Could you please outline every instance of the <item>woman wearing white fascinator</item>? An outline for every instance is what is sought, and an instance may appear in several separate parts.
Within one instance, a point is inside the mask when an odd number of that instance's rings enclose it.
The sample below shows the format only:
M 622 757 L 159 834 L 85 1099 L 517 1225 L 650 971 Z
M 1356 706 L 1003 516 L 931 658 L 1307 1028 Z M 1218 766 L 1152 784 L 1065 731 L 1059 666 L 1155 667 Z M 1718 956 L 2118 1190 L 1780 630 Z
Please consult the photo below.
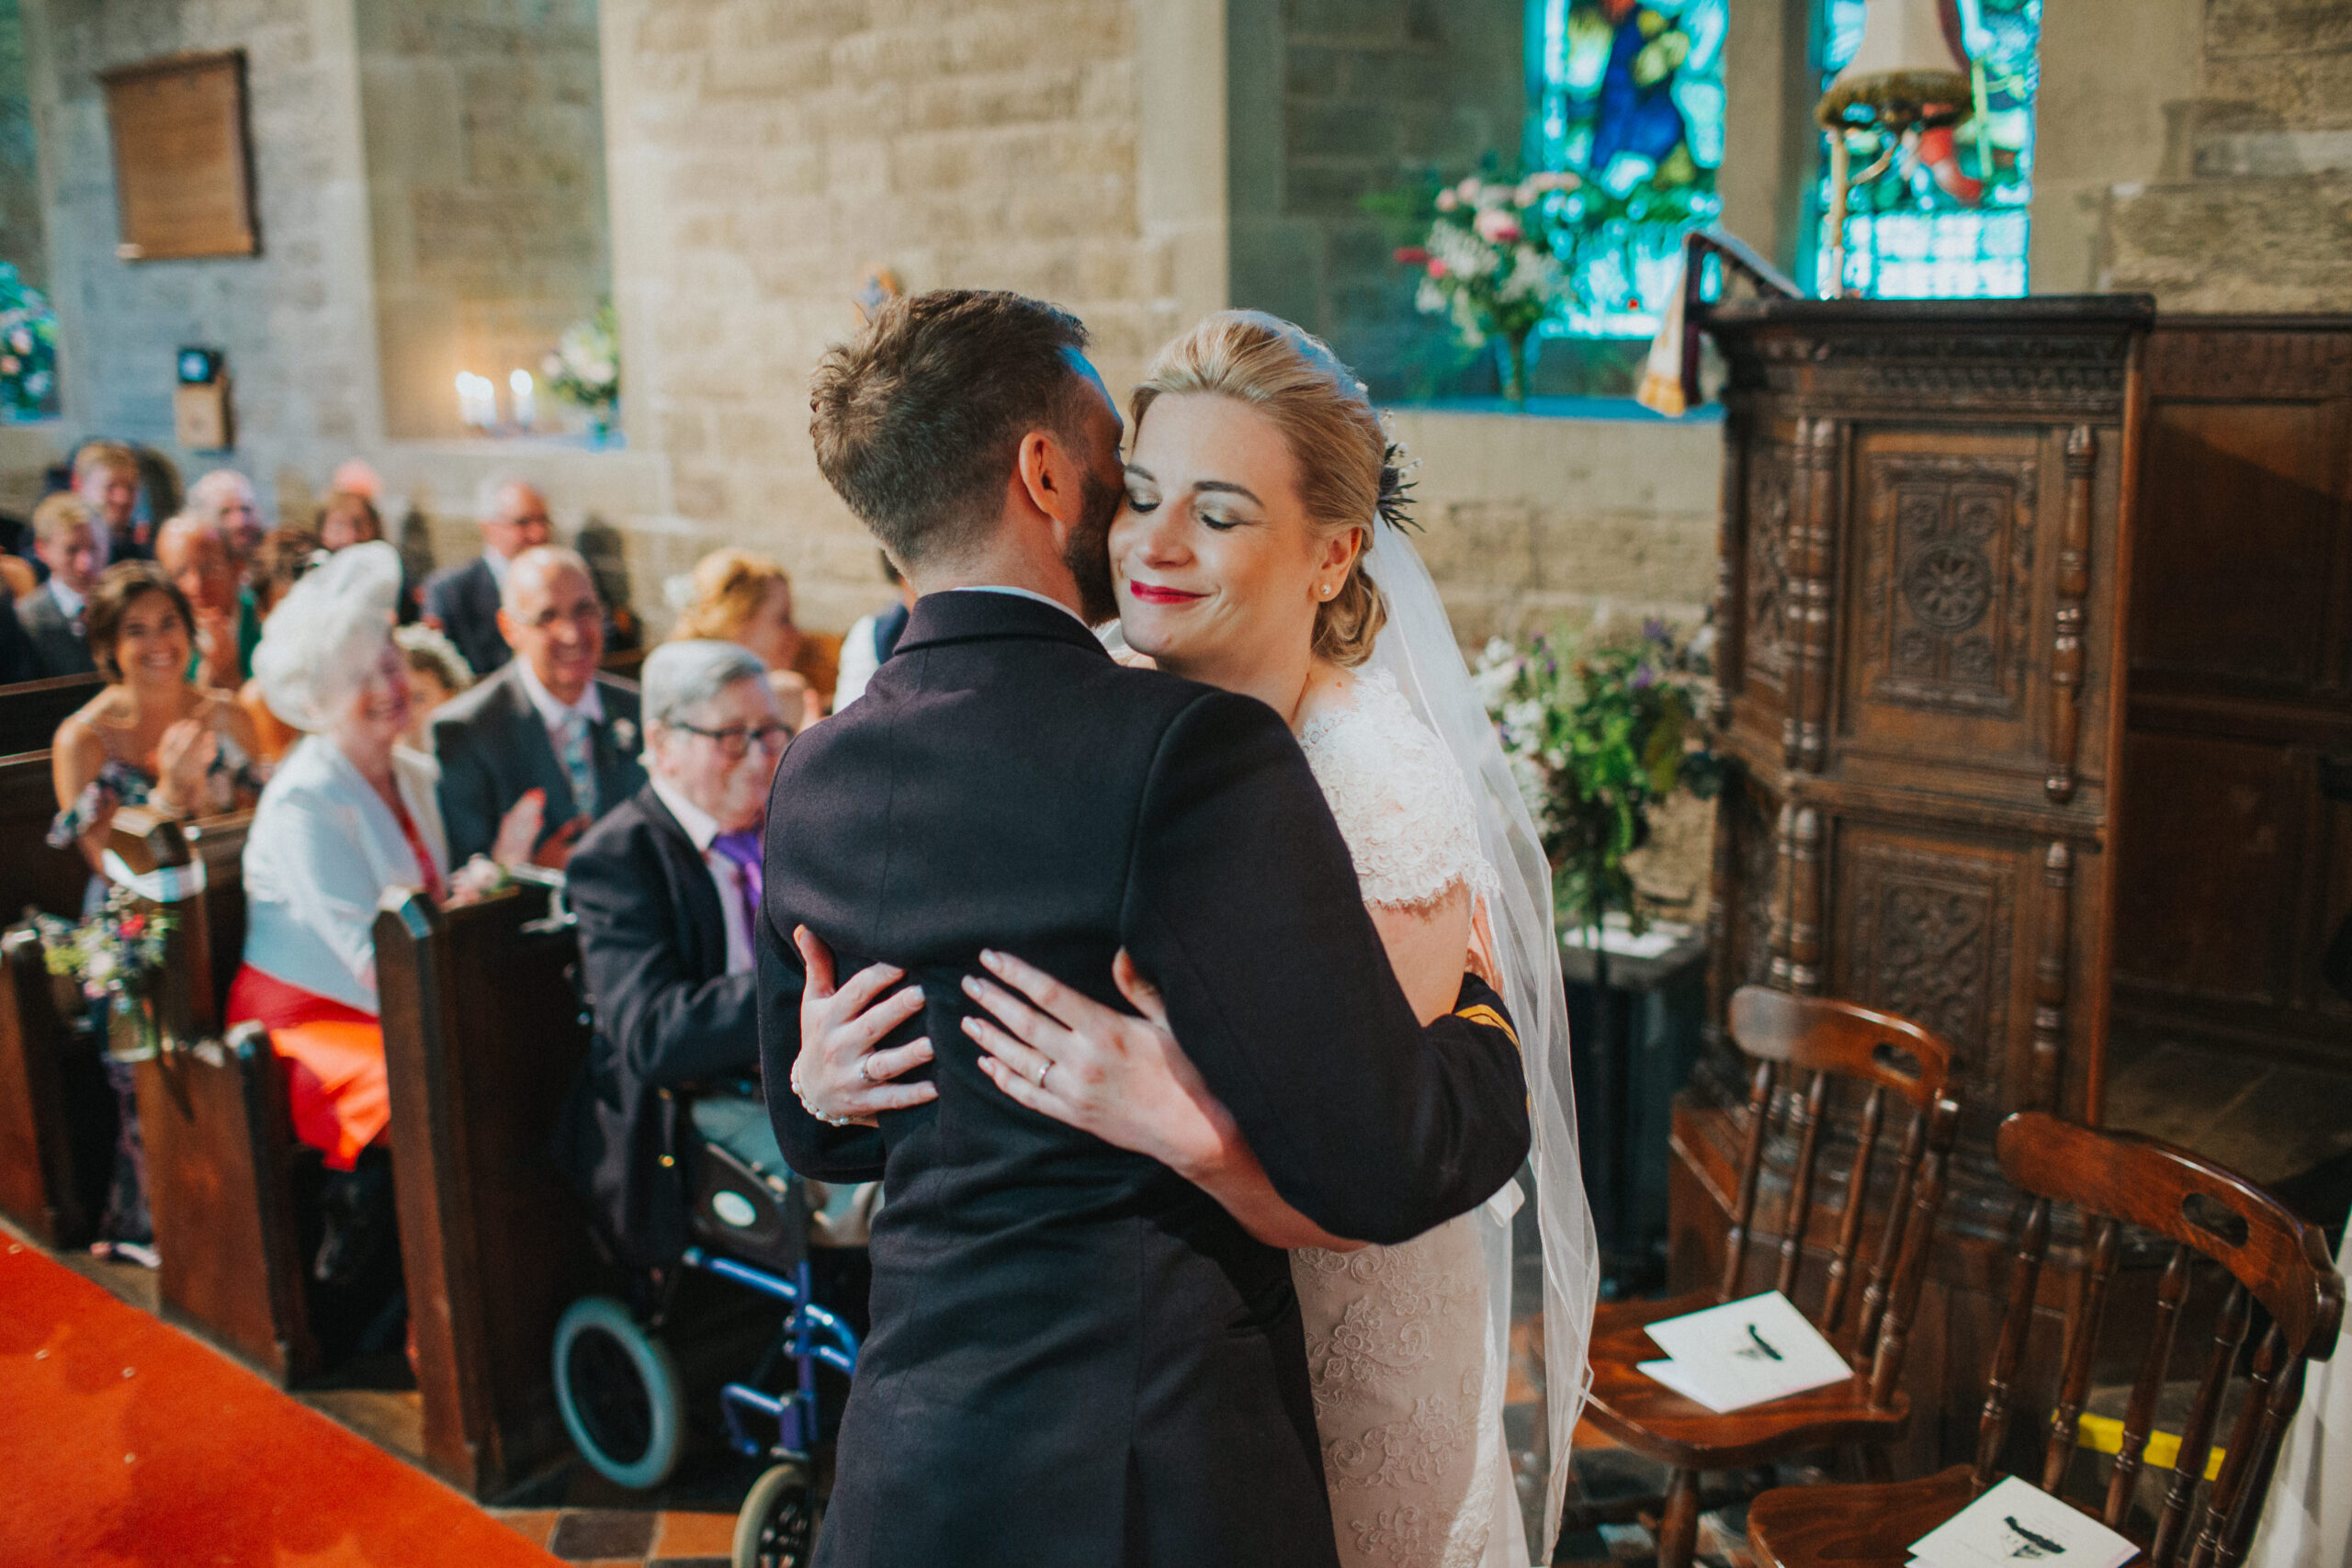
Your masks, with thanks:
M 296 1135 L 322 1154 L 333 1173 L 326 1196 L 330 1227 L 316 1267 L 321 1279 L 346 1277 L 362 1266 L 351 1221 L 384 1186 L 381 1157 L 360 1163 L 389 1121 L 371 928 L 381 895 L 396 886 L 447 899 L 450 870 L 436 800 L 437 765 L 402 742 L 413 700 L 405 659 L 392 639 L 401 562 L 391 545 L 373 541 L 342 550 L 297 581 L 269 616 L 253 663 L 266 700 L 282 720 L 304 732 L 262 794 L 243 859 L 248 924 L 243 963 L 229 992 L 228 1022 L 260 1022 L 286 1069 Z M 524 861 L 538 827 L 537 800 L 519 805 L 502 825 L 496 859 Z

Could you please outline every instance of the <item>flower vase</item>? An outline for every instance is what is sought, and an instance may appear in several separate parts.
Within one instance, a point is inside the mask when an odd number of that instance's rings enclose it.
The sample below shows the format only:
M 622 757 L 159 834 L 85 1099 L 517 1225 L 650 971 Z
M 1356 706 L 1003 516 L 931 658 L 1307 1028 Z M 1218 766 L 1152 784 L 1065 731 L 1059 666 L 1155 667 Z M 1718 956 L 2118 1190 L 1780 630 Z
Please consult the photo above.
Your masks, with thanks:
M 1497 338 L 1503 395 L 1515 410 L 1524 411 L 1528 395 L 1527 333 L 1519 333 Z
M 158 1054 L 161 1042 L 161 1028 L 153 995 L 145 987 L 118 991 L 108 997 L 107 1055 L 110 1061 L 125 1065 L 151 1059 Z

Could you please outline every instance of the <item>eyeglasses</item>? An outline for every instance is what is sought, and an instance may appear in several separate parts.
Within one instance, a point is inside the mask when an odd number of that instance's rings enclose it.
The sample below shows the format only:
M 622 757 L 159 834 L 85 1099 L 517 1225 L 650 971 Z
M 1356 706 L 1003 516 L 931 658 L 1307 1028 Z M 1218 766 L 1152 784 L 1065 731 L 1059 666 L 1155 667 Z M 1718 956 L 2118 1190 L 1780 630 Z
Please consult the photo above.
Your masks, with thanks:
M 711 740 L 728 761 L 739 761 L 744 759 L 753 742 L 769 754 L 780 753 L 794 736 L 791 727 L 780 724 L 763 725 L 755 728 L 733 727 L 714 730 L 679 722 L 673 728 Z

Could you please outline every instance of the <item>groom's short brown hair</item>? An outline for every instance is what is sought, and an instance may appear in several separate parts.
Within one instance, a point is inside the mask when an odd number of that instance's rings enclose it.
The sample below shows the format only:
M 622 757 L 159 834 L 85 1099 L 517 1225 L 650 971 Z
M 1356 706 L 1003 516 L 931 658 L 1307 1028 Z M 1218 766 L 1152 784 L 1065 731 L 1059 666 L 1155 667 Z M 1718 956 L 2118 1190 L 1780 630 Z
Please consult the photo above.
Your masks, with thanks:
M 1073 358 L 1088 340 L 1081 321 L 1054 306 L 1006 291 L 939 290 L 892 300 L 877 311 L 863 333 L 822 355 L 811 380 L 811 433 L 820 468 L 839 494 L 902 564 L 953 558 L 994 526 L 1022 436 L 1034 429 L 1075 430 L 1080 381 Z

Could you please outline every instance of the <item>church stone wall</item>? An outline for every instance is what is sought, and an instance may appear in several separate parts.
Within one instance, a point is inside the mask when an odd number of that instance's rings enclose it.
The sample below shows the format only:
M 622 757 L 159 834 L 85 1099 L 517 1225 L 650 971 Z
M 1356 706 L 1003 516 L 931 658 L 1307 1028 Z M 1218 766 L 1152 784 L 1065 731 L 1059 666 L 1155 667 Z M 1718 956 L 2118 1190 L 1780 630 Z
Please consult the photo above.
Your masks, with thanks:
M 1147 234 L 1138 157 L 1142 108 L 1136 7 L 1089 0 L 606 0 L 602 14 L 617 294 L 624 317 L 624 415 L 631 445 L 660 450 L 672 467 L 676 525 L 712 544 L 732 540 L 772 551 L 796 573 L 806 623 L 838 628 L 886 598 L 873 544 L 817 473 L 808 434 L 807 378 L 822 349 L 856 328 L 855 297 L 870 271 L 887 267 L 911 291 L 942 287 L 1008 288 L 1055 300 L 1085 319 L 1108 384 L 1121 394 L 1181 317 L 1174 248 Z

